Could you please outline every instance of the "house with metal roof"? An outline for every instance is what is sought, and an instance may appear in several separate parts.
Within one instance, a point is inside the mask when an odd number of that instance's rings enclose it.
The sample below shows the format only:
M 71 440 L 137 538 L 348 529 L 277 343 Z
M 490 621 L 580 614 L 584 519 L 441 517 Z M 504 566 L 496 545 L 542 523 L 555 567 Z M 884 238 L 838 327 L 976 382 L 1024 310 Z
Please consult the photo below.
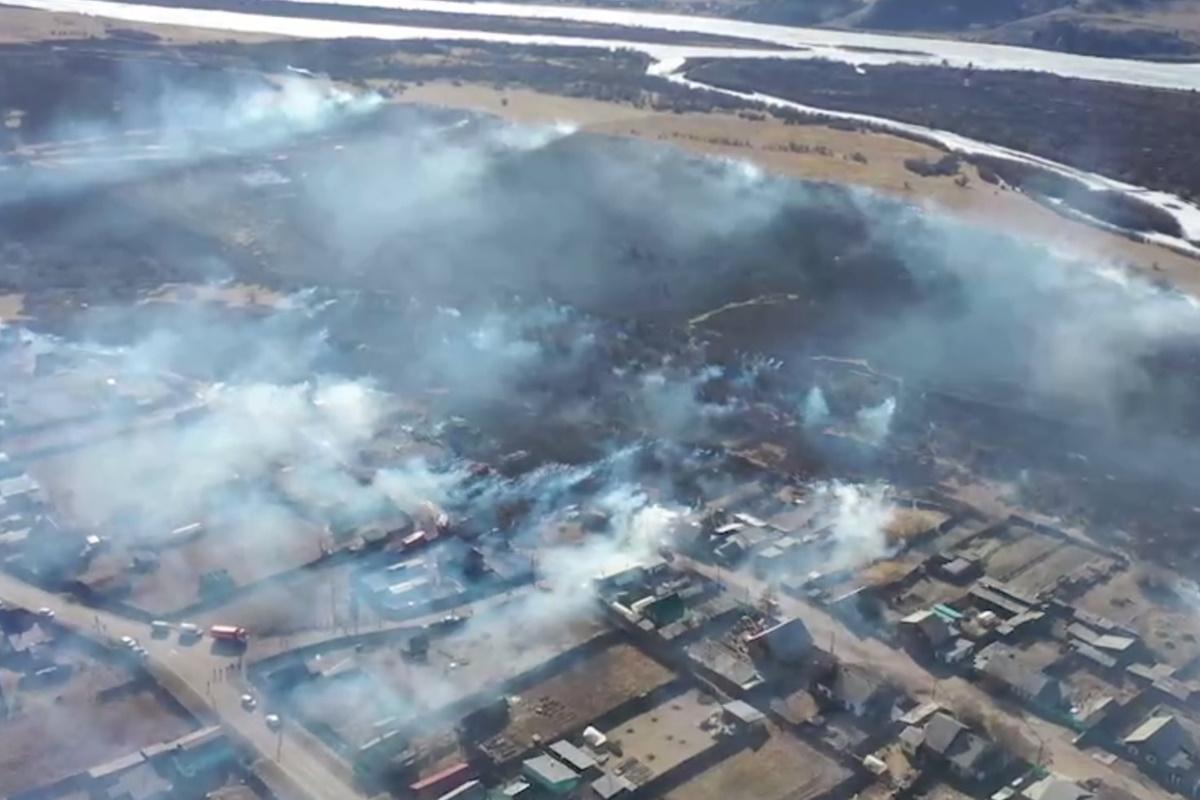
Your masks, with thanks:
M 856 665 L 838 664 L 829 675 L 817 682 L 814 688 L 818 695 L 859 717 L 877 717 L 886 715 L 894 705 L 899 695 L 898 691 L 878 675 Z
M 1031 783 L 1022 790 L 1019 796 L 1022 800 L 1090 800 L 1095 797 L 1095 793 L 1085 788 L 1074 781 L 1055 775 L 1048 775 Z
M 578 785 L 580 777 L 577 772 L 549 754 L 544 754 L 525 760 L 522 764 L 522 775 L 544 790 L 555 795 L 564 795 L 569 793 Z
M 1146 717 L 1120 740 L 1126 757 L 1138 764 L 1141 769 L 1164 785 L 1188 797 L 1200 797 L 1200 763 L 1197 759 L 1197 726 L 1160 707 Z
M 610 800 L 628 795 L 635 789 L 634 784 L 625 777 L 607 772 L 591 783 L 589 787 L 591 794 L 597 800 Z
M 918 754 L 934 762 L 943 764 L 953 773 L 963 779 L 979 782 L 988 781 L 1006 762 L 1005 756 L 993 743 L 970 730 L 967 726 L 945 712 L 938 712 L 931 717 L 924 727 L 923 735 L 920 739 Z M 910 740 L 917 737 L 909 736 Z
M 550 745 L 548 749 L 553 755 L 579 773 L 584 774 L 599 768 L 598 762 L 587 752 L 566 740 L 560 740 Z
M 1015 696 L 1038 708 L 1045 710 L 1058 710 L 1064 705 L 1064 693 L 1060 682 L 1029 663 L 1018 650 L 1001 643 L 993 643 L 979 652 L 976 657 L 975 668 L 987 685 Z

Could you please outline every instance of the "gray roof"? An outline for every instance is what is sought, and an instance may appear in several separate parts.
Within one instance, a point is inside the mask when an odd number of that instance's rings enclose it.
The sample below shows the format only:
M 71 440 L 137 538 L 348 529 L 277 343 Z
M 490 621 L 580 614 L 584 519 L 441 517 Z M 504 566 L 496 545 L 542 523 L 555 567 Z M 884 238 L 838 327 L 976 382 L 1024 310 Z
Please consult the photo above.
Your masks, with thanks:
M 520 797 L 530 791 L 532 785 L 527 782 L 522 780 L 516 780 L 505 785 L 500 791 L 501 796 L 515 798 Z
M 951 716 L 943 712 L 939 712 L 932 717 L 925 727 L 925 746 L 937 753 L 944 754 L 948 751 L 960 734 L 967 732 L 967 727 Z
M 925 732 L 920 728 L 914 725 L 909 725 L 900 732 L 898 738 L 901 742 L 915 748 L 920 746 L 925 740 Z
M 145 759 L 140 751 L 134 751 L 123 756 L 93 767 L 87 771 L 88 777 L 94 780 L 106 778 L 141 764 Z
M 956 765 L 964 772 L 973 773 L 977 771 L 981 763 L 989 758 L 993 749 L 991 743 L 968 730 L 964 735 L 957 737 L 949 752 L 945 754 L 947 759 Z
M 604 800 L 618 796 L 635 788 L 629 780 L 622 776 L 615 775 L 611 773 L 606 773 L 591 783 L 591 789 L 596 795 Z
M 591 755 L 567 740 L 560 740 L 550 745 L 548 750 L 575 770 L 582 772 L 597 767 L 597 762 Z
M 833 689 L 837 697 L 846 703 L 852 705 L 864 705 L 875 699 L 885 691 L 885 684 L 881 678 L 863 669 L 850 665 L 838 667 Z
M 1051 775 L 1031 784 L 1022 792 L 1022 796 L 1030 800 L 1086 800 L 1095 796 L 1092 792 L 1067 779 Z
M 755 724 L 764 720 L 765 716 L 762 712 L 745 702 L 740 700 L 736 700 L 725 704 L 722 707 L 723 711 L 736 719 L 740 722 L 748 725 Z
M 578 774 L 572 769 L 555 758 L 546 754 L 523 761 L 523 769 L 525 773 L 540 780 L 549 785 L 554 785 L 579 778 Z
M 974 568 L 978 562 L 960 557 L 958 557 L 942 565 L 942 570 L 949 574 L 956 575 L 960 575 L 965 573 Z
M 1175 722 L 1173 715 L 1159 715 L 1150 717 L 1143 722 L 1123 739 L 1124 744 L 1142 744 L 1161 734 Z
M 977 666 L 985 675 L 1040 701 L 1057 702 L 1062 696 L 1061 688 L 1056 681 L 1045 673 L 1025 662 L 1017 650 L 995 643 L 982 650 L 977 658 Z
M 438 800 L 455 800 L 455 798 L 478 797 L 482 796 L 484 792 L 480 781 L 476 779 L 466 782 L 454 789 L 440 796 Z

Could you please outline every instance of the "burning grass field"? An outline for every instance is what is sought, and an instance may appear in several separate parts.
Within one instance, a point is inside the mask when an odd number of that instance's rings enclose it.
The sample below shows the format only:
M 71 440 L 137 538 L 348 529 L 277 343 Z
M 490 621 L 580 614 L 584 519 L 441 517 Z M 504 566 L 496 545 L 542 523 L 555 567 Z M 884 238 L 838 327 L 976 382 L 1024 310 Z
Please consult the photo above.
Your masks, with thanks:
M 21 171 L 36 199 L 7 195 L 19 215 L 0 218 L 24 277 L 82 297 L 72 312 L 3 331 L 8 353 L 40 356 L 22 375 L 32 407 L 42 371 L 71 376 L 64 358 L 76 341 L 99 343 L 123 376 L 183 375 L 198 405 L 134 435 L 29 464 L 49 496 L 24 500 L 44 536 L 6 538 L 11 565 L 53 588 L 126 583 L 133 599 L 177 612 L 217 583 L 197 621 L 248 625 L 263 701 L 349 757 L 384 734 L 414 735 L 423 773 L 471 750 L 509 767 L 530 750 L 592 724 L 630 736 L 629 769 L 651 779 L 657 767 L 699 756 L 705 699 L 682 695 L 690 680 L 598 620 L 596 575 L 635 585 L 662 559 L 699 570 L 717 583 L 712 609 L 734 595 L 798 617 L 847 664 L 881 664 L 914 696 L 984 697 L 960 677 L 938 686 L 922 666 L 873 635 L 726 564 L 721 535 L 755 559 L 786 538 L 799 576 L 826 569 L 835 595 L 860 584 L 861 568 L 896 552 L 975 551 L 993 575 L 1047 588 L 1050 570 L 1086 548 L 1041 528 L 967 522 L 917 543 L 955 509 L 951 503 L 893 514 L 968 471 L 1035 486 L 1041 471 L 1073 476 L 1084 490 L 1138 500 L 1137 520 L 1149 522 L 1135 476 L 1143 469 L 1184 498 L 1194 493 L 1197 383 L 1200 315 L 1190 299 L 1109 268 L 875 193 L 779 178 L 744 160 L 700 157 L 665 144 L 692 119 L 595 104 L 565 106 L 598 115 L 585 135 L 568 125 L 514 126 L 492 117 L 400 104 L 294 76 L 278 83 L 223 76 L 152 96 L 163 136 L 177 145 L 173 166 L 89 163 L 76 172 Z M 851 772 L 785 730 L 768 725 L 768 739 L 668 788 L 670 798 L 804 798 L 835 794 Z M 752 151 L 856 170 L 874 161 L 865 136 L 722 115 L 719 129 L 761 139 L 705 145 L 705 153 Z M 372 591 L 406 593 L 410 568 L 432 587 L 480 587 L 472 614 L 413 618 L 413 627 L 342 638 L 371 626 L 346 563 L 361 566 Z M 456 737 L 464 713 L 504 698 L 507 714 L 460 749 Z M 348 544 L 359 525 L 408 519 L 397 543 Z M 162 291 L 162 276 L 191 271 L 221 288 L 196 292 Z M 713 628 L 745 664 L 743 629 L 730 616 Z M 534 586 L 488 596 L 508 567 L 525 569 Z M 911 605 L 943 600 L 948 584 L 932 580 L 912 588 Z M 86 407 L 102 420 L 137 427 L 138 409 Z M 215 120 L 225 155 L 188 138 Z M 540 96 L 513 94 L 505 108 L 536 112 Z M 64 254 L 88 253 L 87 269 Z
M 749 161 L 769 172 L 810 180 L 861 185 L 979 223 L 1014 232 L 1057 248 L 1124 260 L 1158 278 L 1192 290 L 1200 288 L 1196 260 L 1155 245 L 1144 244 L 1067 219 L 1022 194 L 1003 191 L 984 182 L 968 167 L 971 183 L 966 188 L 956 185 L 952 177 L 919 176 L 904 168 L 906 158 L 938 159 L 941 153 L 926 145 L 885 134 L 842 130 L 818 125 L 792 126 L 779 121 L 718 112 L 705 114 L 660 112 L 628 105 L 519 89 L 446 82 L 431 82 L 406 88 L 396 101 L 482 111 L 521 123 L 575 122 L 583 131 L 669 143 L 694 152 Z

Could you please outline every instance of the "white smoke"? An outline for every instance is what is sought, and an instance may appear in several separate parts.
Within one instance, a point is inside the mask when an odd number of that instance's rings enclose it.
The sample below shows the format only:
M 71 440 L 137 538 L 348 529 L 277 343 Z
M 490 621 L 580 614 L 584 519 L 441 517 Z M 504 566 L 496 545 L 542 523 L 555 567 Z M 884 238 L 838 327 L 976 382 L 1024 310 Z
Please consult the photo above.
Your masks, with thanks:
M 819 386 L 813 386 L 806 395 L 801 413 L 804 426 L 808 428 L 816 428 L 826 424 L 830 417 L 830 410 L 823 392 Z
M 815 501 L 822 505 L 835 544 L 825 568 L 826 572 L 861 566 L 889 554 L 886 527 L 892 518 L 893 508 L 889 501 L 890 488 L 882 484 L 863 485 L 834 481 L 817 485 L 814 490 Z
M 592 580 L 603 573 L 649 564 L 659 558 L 658 549 L 669 542 L 672 529 L 681 517 L 683 510 L 653 502 L 638 486 L 618 485 L 597 496 L 595 507 L 609 515 L 611 534 L 591 536 L 579 546 L 565 545 L 548 549 L 539 556 L 539 576 L 556 600 L 559 613 L 576 613 L 581 602 L 591 603 Z
M 894 397 L 888 397 L 878 405 L 860 409 L 856 414 L 856 423 L 858 431 L 863 438 L 873 446 L 880 446 L 886 442 L 890 433 L 892 420 L 896 407 L 896 401 Z

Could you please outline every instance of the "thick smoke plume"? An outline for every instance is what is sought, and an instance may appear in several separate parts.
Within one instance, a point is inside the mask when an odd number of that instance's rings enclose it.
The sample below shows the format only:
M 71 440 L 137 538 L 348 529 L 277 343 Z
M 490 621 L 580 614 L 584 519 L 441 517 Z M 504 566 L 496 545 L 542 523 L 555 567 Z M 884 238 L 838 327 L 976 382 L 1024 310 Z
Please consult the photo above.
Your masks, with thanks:
M 463 635 L 497 629 L 496 659 L 588 613 L 591 580 L 600 572 L 653 560 L 676 536 L 690 535 L 699 504 L 738 484 L 722 457 L 734 449 L 797 443 L 801 452 L 837 423 L 874 446 L 862 472 L 931 428 L 922 415 L 940 393 L 1086 430 L 1072 446 L 1184 481 L 1195 481 L 1199 312 L 1193 299 L 1128 276 L 1116 265 L 1081 264 L 990 231 L 940 219 L 865 193 L 775 179 L 737 162 L 690 158 L 668 148 L 581 136 L 568 127 L 522 128 L 458 113 L 382 108 L 372 95 L 348 96 L 297 77 L 271 87 L 257 83 L 191 98 L 170 88 L 130 99 L 130 117 L 114 124 L 64 120 L 62 132 L 128 143 L 137 157 L 123 163 L 94 157 L 0 174 L 0 197 L 9 202 L 159 173 L 148 153 L 206 166 L 186 176 L 195 192 L 169 196 L 199 242 L 176 248 L 159 193 L 144 205 L 84 204 L 75 218 L 40 237 L 14 225 L 5 231 L 4 276 L 28 276 L 40 264 L 50 285 L 99 294 L 109 287 L 54 248 L 111 236 L 128 251 L 158 246 L 170 265 L 202 263 L 283 289 L 286 301 L 250 314 L 215 311 L 199 304 L 99 303 L 48 333 L 28 331 L 14 361 L 48 355 L 106 371 L 113 394 L 154 379 L 170 386 L 167 402 L 149 412 L 98 400 L 100 421 L 121 434 L 63 454 L 51 490 L 73 524 L 113 537 L 158 543 L 180 526 L 200 520 L 259 559 L 288 566 L 288 546 L 306 533 L 405 512 L 427 527 L 443 513 L 453 534 L 531 558 L 540 586 L 488 620 L 469 623 Z M 851 568 L 888 555 L 892 496 L 884 482 L 821 472 L 810 495 L 833 547 L 821 570 Z M 812 356 L 866 363 L 904 390 L 864 391 L 815 375 Z M 985 421 L 978 428 L 1011 449 L 1018 465 L 1063 453 L 1065 444 L 1020 437 L 1026 425 Z M 204 228 L 218 208 L 252 231 L 261 257 L 228 258 L 223 231 Z M 431 699 L 453 695 L 447 678 L 422 685 Z M 46 392 L 44 409 L 69 413 L 66 396 Z M 31 374 L 19 369 L 5 389 L 14 400 Z M 373 695 L 346 692 L 328 705 L 368 702 Z M 149 127 L 145 139 L 130 140 L 125 127 Z M 201 547 L 194 573 L 209 567 Z

